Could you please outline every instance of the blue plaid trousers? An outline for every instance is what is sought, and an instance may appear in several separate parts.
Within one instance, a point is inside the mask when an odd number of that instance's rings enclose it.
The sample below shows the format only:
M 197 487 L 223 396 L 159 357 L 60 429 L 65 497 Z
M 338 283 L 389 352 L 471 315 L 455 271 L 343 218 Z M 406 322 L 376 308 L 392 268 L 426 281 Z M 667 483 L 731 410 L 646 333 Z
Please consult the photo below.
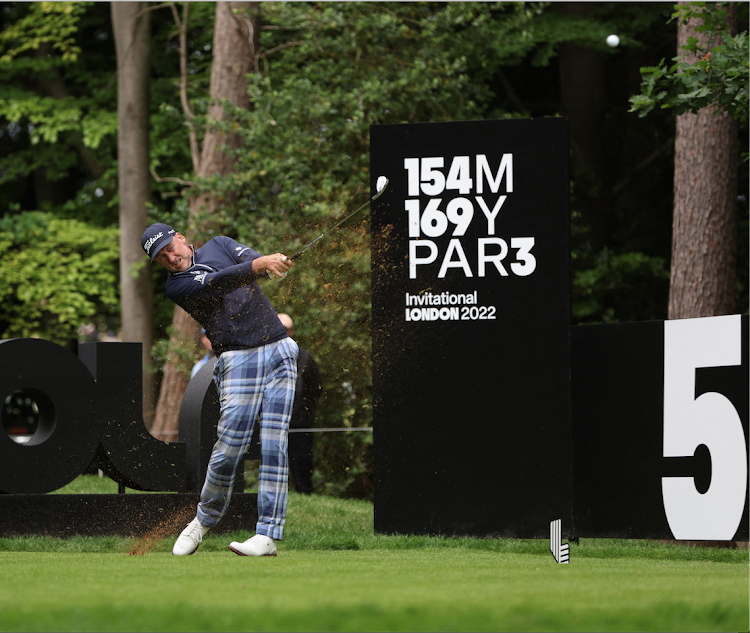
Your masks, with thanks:
M 213 374 L 219 395 L 221 412 L 217 429 L 218 439 L 213 448 L 196 516 L 204 527 L 214 527 L 229 506 L 237 468 L 242 464 L 250 443 L 256 420 L 260 423 L 261 458 L 259 471 L 258 516 L 256 532 L 278 540 L 282 539 L 287 507 L 288 485 L 287 452 L 289 423 L 293 405 L 297 372 L 296 364 L 299 348 L 292 338 L 285 338 L 277 342 L 256 348 L 224 352 L 217 359 Z

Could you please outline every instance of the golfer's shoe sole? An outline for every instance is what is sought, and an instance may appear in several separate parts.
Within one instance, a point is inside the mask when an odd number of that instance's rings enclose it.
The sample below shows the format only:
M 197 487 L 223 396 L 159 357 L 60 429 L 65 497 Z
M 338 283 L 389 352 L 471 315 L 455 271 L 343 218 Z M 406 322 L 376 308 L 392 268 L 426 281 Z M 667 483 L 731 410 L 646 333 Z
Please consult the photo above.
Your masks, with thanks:
M 234 548 L 230 545 L 229 544 L 228 549 L 229 549 L 236 554 L 240 556 L 248 556 L 248 555 Z M 273 553 L 261 555 L 264 556 L 271 556 L 276 557 L 278 553 L 274 552 Z

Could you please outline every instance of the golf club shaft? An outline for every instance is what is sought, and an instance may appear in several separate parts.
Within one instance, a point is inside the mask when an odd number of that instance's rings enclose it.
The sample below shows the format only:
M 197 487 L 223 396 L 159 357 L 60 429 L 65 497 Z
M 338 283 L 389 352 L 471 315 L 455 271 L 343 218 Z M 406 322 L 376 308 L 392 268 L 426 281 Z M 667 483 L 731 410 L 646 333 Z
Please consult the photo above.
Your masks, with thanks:
M 371 200 L 369 200 L 353 212 L 348 215 L 335 225 L 325 231 L 293 255 L 290 260 L 294 261 L 301 255 L 319 240 L 340 226 L 353 216 L 366 208 L 371 204 Z
M 384 192 L 389 182 L 387 178 L 386 178 L 382 188 L 378 190 L 374 196 L 369 200 L 345 217 L 336 224 L 325 231 L 289 258 L 294 261 L 318 241 L 339 227 L 352 217 L 366 208 Z M 273 277 L 270 273 L 266 272 L 266 277 L 273 280 Z
M 366 208 L 383 193 L 388 183 L 386 179 L 386 183 L 380 191 L 379 191 L 369 200 L 341 220 L 335 225 L 327 230 L 301 249 L 291 257 L 292 261 L 296 260 L 301 255 L 319 240 L 339 227 L 352 217 Z

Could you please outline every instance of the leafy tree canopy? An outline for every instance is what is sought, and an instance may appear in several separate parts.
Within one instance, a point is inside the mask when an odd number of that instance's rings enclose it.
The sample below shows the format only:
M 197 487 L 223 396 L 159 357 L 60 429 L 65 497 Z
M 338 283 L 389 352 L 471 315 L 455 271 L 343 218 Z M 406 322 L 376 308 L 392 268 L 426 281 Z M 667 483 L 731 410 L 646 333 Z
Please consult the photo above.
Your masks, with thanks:
M 39 169 L 49 182 L 61 182 L 67 179 L 95 181 L 101 178 L 100 187 L 113 190 L 112 173 L 117 124 L 116 93 L 109 84 L 113 70 L 101 65 L 101 56 L 89 54 L 107 39 L 107 30 L 92 26 L 92 17 L 100 10 L 91 3 L 40 2 L 5 5 L 2 15 L 4 28 L 0 32 L 0 134 L 7 137 L 7 151 L 0 150 L 0 186 L 20 181 Z M 81 44 L 81 30 L 88 36 L 84 49 Z M 64 186 L 67 194 L 60 197 L 71 199 L 69 187 Z M 107 212 L 99 205 L 95 205 L 99 214 Z M 109 178 L 102 178 L 109 171 Z
M 0 286 L 0 338 L 25 337 L 41 337 L 64 345 L 71 339 L 77 338 L 77 330 L 82 323 L 104 321 L 117 313 L 119 308 L 117 253 L 119 249 L 117 229 L 93 227 L 77 220 L 61 218 L 49 213 L 27 212 L 0 218 L 0 279 L 4 280 Z
M 676 7 L 672 19 L 685 23 L 694 18 L 703 21 L 695 28 L 696 32 L 706 34 L 706 43 L 702 45 L 696 37 L 690 37 L 681 54 L 673 58 L 674 64 L 668 65 L 663 58 L 657 66 L 645 67 L 641 69 L 643 80 L 640 94 L 631 98 L 631 112 L 638 112 L 640 116 L 645 116 L 656 108 L 673 108 L 676 114 L 693 113 L 709 105 L 718 105 L 743 125 L 748 125 L 748 83 L 750 76 L 750 53 L 747 29 L 733 36 L 727 6 L 715 3 L 694 2 Z

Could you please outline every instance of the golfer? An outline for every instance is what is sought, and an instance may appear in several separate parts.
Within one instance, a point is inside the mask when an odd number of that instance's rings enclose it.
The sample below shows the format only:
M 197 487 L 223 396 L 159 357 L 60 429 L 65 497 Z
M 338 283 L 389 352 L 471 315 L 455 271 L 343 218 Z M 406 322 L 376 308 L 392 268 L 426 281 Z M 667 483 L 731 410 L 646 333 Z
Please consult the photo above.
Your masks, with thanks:
M 232 542 L 228 547 L 241 556 L 276 556 L 276 540 L 282 540 L 286 512 L 288 488 L 287 460 L 288 428 L 294 400 L 298 346 L 288 334 L 256 281 L 267 274 L 283 278 L 294 263 L 282 253 L 264 256 L 226 236 L 215 237 L 197 250 L 186 243 L 186 238 L 165 224 L 155 223 L 144 232 L 141 243 L 146 255 L 169 271 L 165 293 L 204 327 L 217 358 L 213 373 L 220 399 L 221 407 L 217 441 L 213 448 L 195 519 L 182 531 L 173 548 L 174 555 L 189 555 L 196 551 L 203 537 L 223 516 L 229 504 L 237 468 L 242 463 L 250 442 L 256 418 L 260 424 L 261 459 L 259 472 L 258 517 L 255 535 L 242 543 Z

